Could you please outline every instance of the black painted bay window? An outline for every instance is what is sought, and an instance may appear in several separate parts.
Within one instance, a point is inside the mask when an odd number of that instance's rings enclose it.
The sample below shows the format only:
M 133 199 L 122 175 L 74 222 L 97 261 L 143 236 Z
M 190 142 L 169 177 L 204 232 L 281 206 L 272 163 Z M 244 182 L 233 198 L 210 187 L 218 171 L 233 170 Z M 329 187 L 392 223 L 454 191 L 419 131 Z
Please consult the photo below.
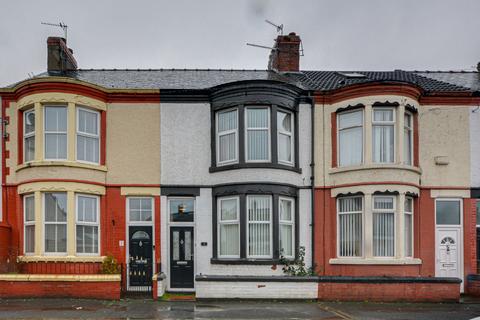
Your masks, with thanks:
M 234 185 L 215 188 L 214 195 L 213 211 L 214 249 L 212 262 L 224 263 L 257 263 L 277 261 L 282 256 L 288 259 L 294 259 L 298 240 L 297 224 L 298 218 L 297 201 L 296 203 L 297 193 L 296 189 L 288 186 L 274 185 L 246 185 Z

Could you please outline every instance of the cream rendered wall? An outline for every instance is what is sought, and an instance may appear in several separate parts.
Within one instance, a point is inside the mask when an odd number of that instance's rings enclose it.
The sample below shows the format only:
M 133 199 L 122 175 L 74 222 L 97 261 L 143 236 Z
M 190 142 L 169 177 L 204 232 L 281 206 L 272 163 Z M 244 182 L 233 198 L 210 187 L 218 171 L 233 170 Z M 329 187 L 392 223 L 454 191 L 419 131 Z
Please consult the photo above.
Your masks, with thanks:
M 108 170 L 106 182 L 110 184 L 160 184 L 160 108 L 159 104 L 151 103 L 139 104 L 115 103 L 107 105 L 107 112 L 106 163 Z
M 471 187 L 480 187 L 480 110 L 476 107 L 472 107 L 470 114 L 470 153 L 471 183 Z

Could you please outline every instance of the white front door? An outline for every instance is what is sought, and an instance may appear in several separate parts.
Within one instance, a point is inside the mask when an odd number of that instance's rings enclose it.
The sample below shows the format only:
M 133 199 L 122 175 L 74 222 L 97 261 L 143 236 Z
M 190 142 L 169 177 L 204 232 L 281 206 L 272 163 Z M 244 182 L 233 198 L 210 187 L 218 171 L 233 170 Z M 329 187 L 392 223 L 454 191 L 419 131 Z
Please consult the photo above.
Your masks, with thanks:
M 461 259 L 459 247 L 460 237 L 461 232 L 460 228 L 456 229 L 447 229 L 437 228 L 437 233 L 436 240 L 437 238 L 436 251 L 437 249 L 436 257 L 437 255 L 436 264 L 436 276 L 441 277 L 454 277 L 461 278 L 460 263 Z

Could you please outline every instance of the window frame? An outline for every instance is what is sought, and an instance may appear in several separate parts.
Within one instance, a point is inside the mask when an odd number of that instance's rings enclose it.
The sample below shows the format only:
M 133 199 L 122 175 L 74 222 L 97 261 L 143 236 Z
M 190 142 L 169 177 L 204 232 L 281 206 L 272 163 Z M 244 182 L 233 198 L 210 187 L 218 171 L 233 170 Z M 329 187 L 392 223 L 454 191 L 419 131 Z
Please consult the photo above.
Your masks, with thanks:
M 75 234 L 74 238 L 75 244 L 75 254 L 78 256 L 100 256 L 101 248 L 101 239 L 100 216 L 100 197 L 96 195 L 87 194 L 81 193 L 75 193 Z M 97 243 L 98 253 L 92 253 L 78 252 L 77 241 L 77 226 L 91 226 L 95 227 L 96 226 L 98 230 L 97 235 Z M 79 197 L 82 197 L 96 199 L 96 223 L 84 221 L 79 221 L 78 216 L 78 205 Z
M 150 225 L 154 224 L 155 206 L 154 196 L 149 196 L 147 195 L 143 196 L 140 195 L 136 196 L 127 196 L 127 207 L 126 216 L 127 214 L 126 220 L 129 226 L 130 225 L 141 225 L 139 226 L 146 225 Z M 151 220 L 131 220 L 130 217 L 130 200 L 132 199 L 149 199 L 151 202 L 151 211 L 152 209 L 151 216 Z
M 241 238 L 241 221 L 240 216 L 241 212 L 240 207 L 240 196 L 227 196 L 225 197 L 217 197 L 217 245 L 217 257 L 220 259 L 240 259 L 241 255 L 241 245 L 242 247 Z M 239 255 L 221 255 L 220 227 L 222 225 L 233 225 L 238 224 L 238 242 L 239 246 L 238 249 Z M 221 215 L 221 208 L 222 210 L 221 202 L 228 200 L 236 200 L 237 204 L 237 220 L 223 220 L 222 222 Z
M 279 243 L 278 248 L 279 246 L 279 256 L 283 256 L 288 259 L 294 259 L 296 254 L 296 250 L 295 243 L 296 245 L 295 215 L 296 215 L 295 208 L 295 199 L 290 197 L 283 196 L 279 196 L 278 201 L 278 234 L 279 240 L 278 238 Z M 282 254 L 282 249 L 280 243 L 281 234 L 281 230 L 280 230 L 282 225 L 288 225 L 292 227 L 292 255 L 286 255 Z M 281 201 L 287 201 L 291 203 L 291 221 L 285 220 L 281 220 L 280 209 L 280 205 Z
M 337 161 L 338 167 L 350 167 L 363 165 L 365 161 L 365 110 L 363 107 L 356 109 L 343 111 L 336 114 L 336 122 L 337 128 L 336 132 L 337 138 L 336 144 L 337 152 Z M 361 158 L 360 163 L 348 165 L 342 165 L 340 160 L 341 158 L 340 149 L 341 151 L 340 144 L 340 131 L 354 128 L 358 128 L 361 127 L 362 137 L 362 145 Z M 353 126 L 342 128 L 340 128 L 340 116 L 345 114 L 352 113 L 356 112 L 360 112 L 362 118 L 361 125 Z
M 36 125 L 37 127 L 36 119 L 35 108 L 33 107 L 24 111 L 23 112 L 23 161 L 24 163 L 28 163 L 34 161 L 35 159 L 35 154 L 36 150 L 35 146 L 36 134 L 35 136 L 36 130 Z M 27 146 L 26 141 L 28 138 L 32 138 L 33 136 L 34 140 L 34 150 L 33 159 L 29 160 L 26 160 L 26 156 L 27 152 L 26 147 Z M 27 133 L 26 131 L 26 127 L 27 117 L 29 114 L 33 114 L 35 119 L 34 130 L 31 132 Z
M 337 238 L 337 257 L 341 259 L 356 259 L 360 260 L 365 258 L 365 244 L 366 240 L 365 229 L 366 222 L 365 215 L 365 200 L 364 195 L 353 195 L 351 196 L 343 196 L 337 197 L 336 201 L 337 209 L 336 220 L 337 228 L 336 226 Z M 357 256 L 344 256 L 340 254 L 340 214 L 358 214 L 359 212 L 362 219 L 362 224 L 361 229 L 362 233 L 361 242 L 361 254 Z M 349 198 L 351 199 L 356 198 L 360 198 L 362 207 L 361 211 L 350 211 L 340 212 L 340 200 Z
M 216 153 L 216 166 L 223 166 L 231 164 L 235 164 L 239 162 L 239 130 L 240 132 L 239 123 L 239 119 L 240 113 L 238 108 L 228 108 L 230 109 L 220 110 L 215 113 L 215 119 Z M 231 134 L 231 133 L 235 133 L 235 159 L 231 160 L 224 161 L 220 161 L 220 136 Z M 218 128 L 219 124 L 219 115 L 222 113 L 226 113 L 236 111 L 237 128 L 233 130 L 222 131 L 221 135 Z
M 69 232 L 68 227 L 69 212 L 68 211 L 68 193 L 64 191 L 54 191 L 50 192 L 41 192 L 42 198 L 42 217 L 43 233 L 42 246 L 43 250 L 42 251 L 44 255 L 57 256 L 64 256 L 68 255 Z M 66 221 L 58 222 L 57 221 L 53 222 L 46 222 L 46 194 L 51 193 L 60 193 L 65 194 L 66 200 Z M 47 252 L 45 243 L 46 239 L 46 225 L 49 224 L 56 225 L 60 224 L 64 224 L 66 227 L 66 247 L 65 252 Z
M 245 163 L 272 163 L 272 136 L 271 138 L 272 133 L 271 114 L 271 106 L 267 105 L 246 105 L 244 108 L 244 149 Z M 249 156 L 248 149 L 248 131 L 267 131 L 267 155 L 268 155 L 267 159 L 255 160 L 249 160 L 248 157 Z M 248 128 L 248 109 L 267 109 L 267 121 L 268 126 L 259 128 Z M 278 140 L 277 145 L 278 147 Z
M 36 237 L 36 227 L 35 206 L 35 196 L 34 192 L 29 194 L 25 194 L 23 197 L 23 224 L 24 222 L 23 231 L 23 251 L 24 255 L 35 255 Z M 26 246 L 26 227 L 29 226 L 33 226 L 34 228 L 34 237 L 33 250 L 28 252 L 27 253 Z M 33 198 L 33 202 L 34 216 L 33 220 L 29 221 L 26 220 L 26 206 L 27 198 Z
M 282 109 L 277 109 L 275 119 L 277 122 L 277 160 L 279 164 L 284 164 L 290 166 L 294 166 L 295 160 L 295 118 L 294 120 L 295 115 L 293 112 Z M 285 135 L 290 137 L 291 159 L 291 161 L 287 161 L 283 160 L 280 159 L 280 150 L 279 145 L 280 138 L 279 140 L 280 135 Z M 279 113 L 283 113 L 291 116 L 290 117 L 291 132 L 286 131 L 279 129 L 278 124 L 278 117 Z
M 372 164 L 395 164 L 397 156 L 396 148 L 398 144 L 396 140 L 397 139 L 396 134 L 396 128 L 397 124 L 396 123 L 397 119 L 396 110 L 397 108 L 393 107 L 383 106 L 373 106 L 372 109 L 371 123 L 372 131 L 372 144 L 371 148 L 372 152 Z M 393 144 L 392 148 L 393 152 L 392 161 L 388 162 L 379 162 L 375 161 L 375 153 L 374 144 L 375 146 L 374 139 L 375 139 L 374 128 L 376 126 L 392 126 L 393 128 L 392 133 L 393 131 Z M 392 112 L 392 121 L 381 121 L 375 120 L 375 111 L 387 110 Z
M 246 197 L 246 259 L 273 259 L 273 214 L 274 216 L 273 207 L 273 199 L 272 195 L 264 194 L 248 194 Z M 249 251 L 249 247 L 250 243 L 249 238 L 249 228 L 250 224 L 269 224 L 269 233 L 270 239 L 269 243 L 270 255 L 251 255 Z M 249 210 L 249 199 L 253 197 L 263 197 L 269 199 L 270 213 L 270 217 L 269 221 L 264 220 L 262 221 L 250 221 L 248 212 Z
M 414 224 L 415 226 L 414 219 L 414 213 L 415 209 L 414 207 L 415 201 L 414 203 L 414 198 L 409 196 L 405 196 L 405 201 L 411 201 L 411 212 L 407 211 L 406 206 L 404 206 L 404 216 L 403 214 L 404 222 L 404 231 L 403 229 L 404 237 L 404 257 L 407 258 L 413 258 L 415 254 L 414 235 Z M 406 217 L 408 214 L 411 218 L 411 240 L 410 238 L 411 244 L 411 255 L 407 255 L 406 252 L 407 252 L 407 248 L 406 244 L 407 240 L 406 230 L 405 229 L 407 224 L 406 221 Z
M 372 245 L 372 257 L 375 259 L 395 259 L 397 252 L 397 220 L 397 197 L 399 196 L 393 195 L 372 195 L 372 233 L 371 237 Z M 374 222 L 373 217 L 375 213 L 384 213 L 393 214 L 393 255 L 389 256 L 379 256 L 375 255 L 374 248 Z M 393 209 L 375 209 L 375 198 L 390 198 L 393 200 L 392 203 Z
M 43 157 L 45 161 L 64 161 L 68 159 L 69 151 L 69 139 L 68 135 L 69 129 L 69 117 L 68 119 L 69 114 L 68 105 L 63 105 L 47 104 L 42 106 L 43 112 L 43 145 L 44 143 L 43 150 Z M 66 112 L 66 127 L 65 132 L 61 131 L 46 131 L 46 124 L 47 118 L 46 116 L 47 108 L 64 108 Z M 46 158 L 47 150 L 47 140 L 46 138 L 48 134 L 65 135 L 66 139 L 66 154 L 65 158 Z M 58 149 L 57 152 L 58 154 Z
M 75 110 L 76 118 L 75 123 L 76 121 L 75 136 L 75 160 L 81 163 L 94 164 L 99 165 L 101 160 L 101 114 L 99 111 L 82 106 L 76 106 Z M 85 160 L 78 160 L 78 137 L 81 136 L 88 138 L 96 138 L 98 141 L 98 160 L 97 162 Z M 96 114 L 97 118 L 97 127 L 98 131 L 97 136 L 86 132 L 81 132 L 79 129 L 80 124 L 79 121 L 80 119 L 79 114 L 81 110 L 88 113 Z M 67 147 L 67 157 L 68 155 L 68 145 Z M 68 121 L 68 113 L 67 115 L 67 123 Z M 68 133 L 68 126 L 67 131 Z M 67 140 L 68 142 L 68 135 Z
M 413 166 L 414 164 L 414 136 L 414 116 L 411 112 L 405 111 L 404 114 L 404 118 L 406 115 L 410 117 L 410 126 L 406 126 L 405 120 L 404 123 L 404 134 L 406 129 L 407 130 L 409 131 L 409 137 L 410 155 L 409 164 L 406 160 L 405 155 L 404 153 L 404 157 L 403 161 L 405 165 Z M 404 143 L 404 148 L 403 152 L 405 153 L 405 140 Z

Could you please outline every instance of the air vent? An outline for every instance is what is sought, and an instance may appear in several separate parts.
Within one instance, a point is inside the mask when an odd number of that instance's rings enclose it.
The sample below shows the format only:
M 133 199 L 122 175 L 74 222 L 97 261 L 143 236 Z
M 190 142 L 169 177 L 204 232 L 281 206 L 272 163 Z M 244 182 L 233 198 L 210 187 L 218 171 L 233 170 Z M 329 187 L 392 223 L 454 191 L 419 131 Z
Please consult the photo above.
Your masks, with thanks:
M 365 78 L 367 77 L 363 74 L 355 72 L 336 72 L 340 75 L 347 78 Z

